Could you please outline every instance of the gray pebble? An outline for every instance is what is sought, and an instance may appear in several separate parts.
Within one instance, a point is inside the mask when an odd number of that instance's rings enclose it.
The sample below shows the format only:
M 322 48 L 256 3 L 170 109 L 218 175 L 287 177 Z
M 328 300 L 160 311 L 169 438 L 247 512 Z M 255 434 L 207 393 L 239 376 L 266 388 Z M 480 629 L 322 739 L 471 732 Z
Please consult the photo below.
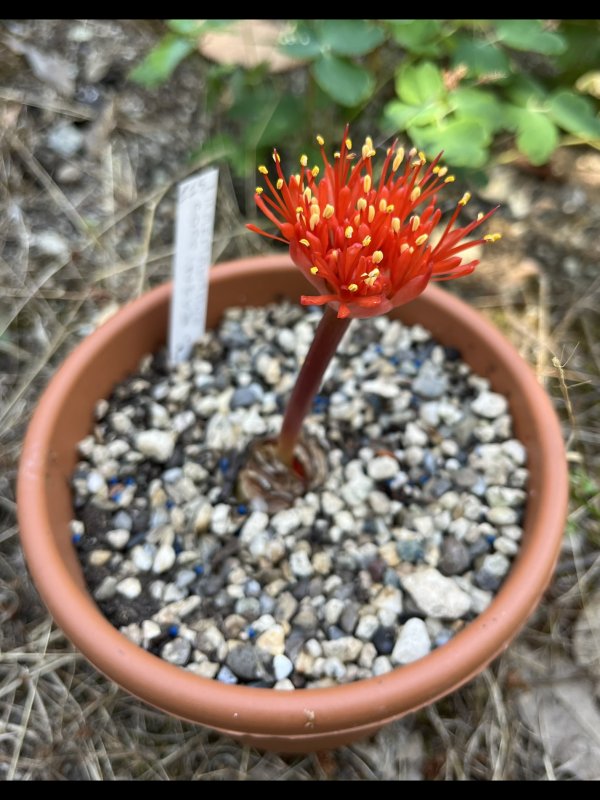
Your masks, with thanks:
M 188 640 L 182 637 L 177 637 L 172 640 L 165 643 L 161 650 L 161 657 L 170 663 L 182 666 L 186 664 L 190 658 L 192 646 Z
M 242 644 L 232 649 L 228 654 L 226 660 L 226 666 L 239 678 L 249 681 L 255 680 L 263 675 L 264 671 L 257 653 L 253 645 L 249 644 Z

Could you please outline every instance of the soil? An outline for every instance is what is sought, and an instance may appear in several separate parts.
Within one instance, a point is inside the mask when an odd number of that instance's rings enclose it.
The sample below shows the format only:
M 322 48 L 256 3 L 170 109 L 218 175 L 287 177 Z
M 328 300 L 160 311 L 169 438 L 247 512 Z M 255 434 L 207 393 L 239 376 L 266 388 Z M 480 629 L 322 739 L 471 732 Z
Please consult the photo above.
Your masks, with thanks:
M 598 400 L 600 365 L 598 318 L 600 235 L 600 152 L 589 146 L 562 146 L 543 169 L 529 169 L 510 149 L 498 153 L 486 189 L 474 191 L 473 212 L 501 202 L 494 225 L 504 238 L 486 252 L 475 274 L 448 287 L 477 306 L 507 333 L 547 388 L 563 421 L 573 475 L 573 508 L 562 557 L 545 601 L 517 642 L 485 674 L 454 695 L 399 723 L 364 744 L 305 759 L 268 758 L 187 724 L 169 721 L 121 692 L 85 663 L 51 624 L 29 580 L 17 539 L 14 486 L 21 439 L 35 400 L 65 354 L 119 306 L 170 276 L 176 181 L 198 168 L 188 156 L 220 122 L 207 113 L 204 92 L 205 62 L 197 55 L 185 60 L 165 85 L 149 92 L 126 78 L 130 69 L 161 35 L 162 22 L 139 20 L 4 20 L 0 27 L 0 533 L 0 710 L 7 729 L 0 742 L 0 773 L 8 779 L 215 778 L 478 778 L 531 779 L 578 776 L 575 762 L 523 713 L 523 700 L 541 681 L 552 688 L 557 680 L 556 664 L 585 691 L 581 707 L 595 708 L 593 675 L 577 660 L 572 631 L 580 612 L 597 593 L 600 574 L 598 487 L 600 411 Z M 255 185 L 253 176 L 243 185 L 221 165 L 214 261 L 264 251 L 266 243 L 243 228 L 252 210 L 241 213 Z

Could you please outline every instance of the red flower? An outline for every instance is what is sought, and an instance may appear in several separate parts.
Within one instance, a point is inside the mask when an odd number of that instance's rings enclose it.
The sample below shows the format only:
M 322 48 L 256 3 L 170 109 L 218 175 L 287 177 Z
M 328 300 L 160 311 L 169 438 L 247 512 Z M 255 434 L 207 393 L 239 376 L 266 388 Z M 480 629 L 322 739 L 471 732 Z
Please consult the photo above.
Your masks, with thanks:
M 493 213 L 494 209 L 461 228 L 453 228 L 461 208 L 471 199 L 468 192 L 464 194 L 436 242 L 432 242 L 443 213 L 436 207 L 437 191 L 454 179 L 439 163 L 441 153 L 428 164 L 424 154 L 411 149 L 405 162 L 403 148 L 396 149 L 397 140 L 388 151 L 379 180 L 373 180 L 372 158 L 375 154 L 371 138 L 367 137 L 360 156 L 355 164 L 347 125 L 339 152 L 334 153 L 334 165 L 327 160 L 322 137 L 318 136 L 325 172 L 319 180 L 319 167 L 308 168 L 306 155 L 300 158 L 301 170 L 285 183 L 277 150 L 273 154 L 277 178 L 274 186 L 264 165 L 258 168 L 265 178 L 269 193 L 258 187 L 255 196 L 256 205 L 279 229 L 281 236 L 274 236 L 249 223 L 246 228 L 289 245 L 291 258 L 319 291 L 319 296 L 301 296 L 303 305 L 332 304 L 340 317 L 367 317 L 381 314 L 418 296 L 430 282 L 457 278 L 472 272 L 479 261 L 462 262 L 462 252 L 478 244 L 498 240 L 501 234 L 489 234 L 473 241 L 462 241 Z

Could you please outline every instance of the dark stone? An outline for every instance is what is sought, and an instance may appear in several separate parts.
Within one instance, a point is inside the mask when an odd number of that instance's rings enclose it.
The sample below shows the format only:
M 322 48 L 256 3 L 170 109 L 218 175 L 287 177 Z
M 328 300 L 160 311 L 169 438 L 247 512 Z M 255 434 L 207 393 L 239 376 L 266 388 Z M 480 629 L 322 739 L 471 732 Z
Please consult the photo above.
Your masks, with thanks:
M 353 634 L 359 619 L 359 607 L 357 603 L 349 602 L 344 609 L 341 615 L 339 622 L 341 628 L 346 634 L 351 635 Z
M 462 542 L 451 536 L 445 536 L 441 548 L 441 556 L 438 568 L 442 574 L 447 576 L 456 575 L 460 575 L 467 571 L 471 563 L 472 558 L 468 547 Z
M 88 501 L 80 512 L 80 516 L 85 528 L 86 534 L 91 534 L 101 538 L 107 531 L 111 529 L 112 519 L 112 513 L 111 511 L 100 508 L 91 501 Z
M 225 663 L 237 677 L 247 681 L 253 681 L 262 678 L 264 674 L 261 662 L 255 649 L 252 644 L 243 644 L 234 648 L 228 653 Z
M 230 400 L 230 407 L 233 411 L 238 408 L 246 408 L 251 406 L 257 402 L 258 398 L 255 391 L 250 387 L 243 387 L 235 390 Z
M 379 626 L 372 638 L 372 642 L 376 649 L 379 655 L 389 655 L 392 651 L 394 647 L 396 639 L 396 633 L 394 628 L 390 627 Z
M 294 664 L 301 651 L 304 644 L 307 639 L 306 631 L 293 627 L 291 630 L 285 641 L 285 654 Z

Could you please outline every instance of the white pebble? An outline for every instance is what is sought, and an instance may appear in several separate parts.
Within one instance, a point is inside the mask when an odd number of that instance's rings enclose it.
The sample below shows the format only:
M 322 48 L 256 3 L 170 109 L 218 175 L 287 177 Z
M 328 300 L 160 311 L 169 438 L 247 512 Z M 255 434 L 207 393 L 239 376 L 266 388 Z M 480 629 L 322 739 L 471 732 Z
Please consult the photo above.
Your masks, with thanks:
M 175 445 L 175 438 L 173 433 L 156 429 L 145 430 L 138 433 L 135 439 L 135 445 L 137 450 L 147 457 L 162 463 L 166 462 L 170 458 L 173 453 Z
M 154 558 L 152 569 L 153 573 L 160 574 L 166 572 L 172 567 L 176 559 L 176 552 L 170 544 L 162 544 L 158 549 Z
M 128 577 L 120 581 L 116 586 L 116 591 L 128 599 L 133 599 L 139 596 L 142 590 L 141 581 L 135 577 Z
M 421 618 L 413 617 L 408 620 L 403 626 L 390 657 L 393 664 L 406 664 L 421 658 L 429 653 L 431 648 L 431 644 L 425 623 Z
M 118 528 L 107 532 L 106 537 L 108 541 L 114 549 L 121 550 L 125 547 L 130 537 L 130 531 L 123 528 Z
M 293 663 L 286 655 L 277 653 L 273 659 L 273 670 L 275 678 L 278 682 L 286 678 L 293 672 Z

